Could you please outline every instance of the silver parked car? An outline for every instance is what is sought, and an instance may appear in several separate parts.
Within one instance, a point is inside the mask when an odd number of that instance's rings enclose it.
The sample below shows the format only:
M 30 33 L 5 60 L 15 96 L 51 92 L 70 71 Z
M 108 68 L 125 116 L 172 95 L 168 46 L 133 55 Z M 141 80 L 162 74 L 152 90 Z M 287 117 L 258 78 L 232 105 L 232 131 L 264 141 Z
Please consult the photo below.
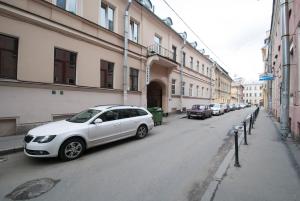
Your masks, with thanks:
M 25 143 L 24 147 L 24 151 L 27 156 L 34 157 L 57 157 L 57 156 L 63 160 L 72 160 L 79 157 L 86 149 L 99 145 L 133 136 L 140 138 L 144 138 L 147 134 L 154 126 L 152 118 L 152 114 L 143 108 L 128 106 L 112 106 L 99 106 L 88 109 L 68 119 L 43 125 L 30 130 L 24 139 Z
M 219 115 L 224 114 L 224 107 L 222 107 L 222 105 L 218 103 L 213 103 L 215 104 L 210 104 L 210 108 L 212 109 L 212 114 L 215 115 Z

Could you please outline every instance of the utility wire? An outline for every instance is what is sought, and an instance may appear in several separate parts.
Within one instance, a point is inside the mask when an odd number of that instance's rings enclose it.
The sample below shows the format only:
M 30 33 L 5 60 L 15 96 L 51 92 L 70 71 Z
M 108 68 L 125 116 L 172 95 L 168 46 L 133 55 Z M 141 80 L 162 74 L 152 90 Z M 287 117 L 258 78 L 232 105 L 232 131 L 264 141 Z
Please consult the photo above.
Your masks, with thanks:
M 215 57 L 222 63 L 223 63 L 224 66 L 228 66 L 214 53 L 215 52 L 211 50 L 198 35 L 183 19 L 171 6 L 166 0 L 163 0 L 163 1 L 175 14 L 184 24 L 198 39 Z

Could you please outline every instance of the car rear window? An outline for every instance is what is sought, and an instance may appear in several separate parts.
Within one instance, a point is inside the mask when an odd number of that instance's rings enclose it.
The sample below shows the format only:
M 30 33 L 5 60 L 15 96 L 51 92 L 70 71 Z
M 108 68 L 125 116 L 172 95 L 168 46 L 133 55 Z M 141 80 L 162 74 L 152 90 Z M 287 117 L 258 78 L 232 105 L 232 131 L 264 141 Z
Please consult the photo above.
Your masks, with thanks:
M 141 109 L 137 109 L 137 111 L 139 115 L 140 116 L 144 116 L 149 114 L 145 111 Z

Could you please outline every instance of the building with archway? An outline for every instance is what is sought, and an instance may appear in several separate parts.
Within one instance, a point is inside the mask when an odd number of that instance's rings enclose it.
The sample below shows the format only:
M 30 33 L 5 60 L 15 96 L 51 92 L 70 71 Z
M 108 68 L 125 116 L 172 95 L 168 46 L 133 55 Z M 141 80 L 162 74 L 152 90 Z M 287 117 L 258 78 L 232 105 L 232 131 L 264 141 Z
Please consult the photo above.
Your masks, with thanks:
M 0 51 L 1 59 L 6 60 L 0 64 L 0 136 L 26 132 L 30 128 L 43 123 L 64 118 L 91 106 L 106 104 L 124 104 L 148 107 L 157 106 L 162 107 L 165 113 L 183 111 L 195 104 L 208 104 L 214 100 L 215 86 L 215 63 L 201 50 L 197 49 L 196 43 L 190 43 L 172 28 L 172 20 L 168 18 L 164 20 L 159 18 L 153 11 L 151 1 L 147 0 L 141 1 L 134 0 L 130 3 L 126 1 L 112 0 L 107 1 L 91 0 L 87 1 L 81 0 L 26 0 L 22 1 L 14 0 L 0 0 Z

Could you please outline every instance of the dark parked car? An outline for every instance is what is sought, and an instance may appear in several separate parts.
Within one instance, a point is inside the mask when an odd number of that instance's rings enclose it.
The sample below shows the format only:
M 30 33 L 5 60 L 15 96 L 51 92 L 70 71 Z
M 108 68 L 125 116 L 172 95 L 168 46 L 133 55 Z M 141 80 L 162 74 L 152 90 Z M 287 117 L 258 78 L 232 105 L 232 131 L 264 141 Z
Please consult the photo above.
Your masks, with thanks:
M 205 105 L 193 105 L 191 109 L 189 110 L 187 110 L 187 115 L 189 119 L 192 118 L 203 118 L 201 119 L 207 118 L 212 116 L 212 111 L 209 106 Z
M 222 105 L 224 109 L 225 114 L 226 113 L 230 111 L 230 109 L 229 104 L 222 104 Z

